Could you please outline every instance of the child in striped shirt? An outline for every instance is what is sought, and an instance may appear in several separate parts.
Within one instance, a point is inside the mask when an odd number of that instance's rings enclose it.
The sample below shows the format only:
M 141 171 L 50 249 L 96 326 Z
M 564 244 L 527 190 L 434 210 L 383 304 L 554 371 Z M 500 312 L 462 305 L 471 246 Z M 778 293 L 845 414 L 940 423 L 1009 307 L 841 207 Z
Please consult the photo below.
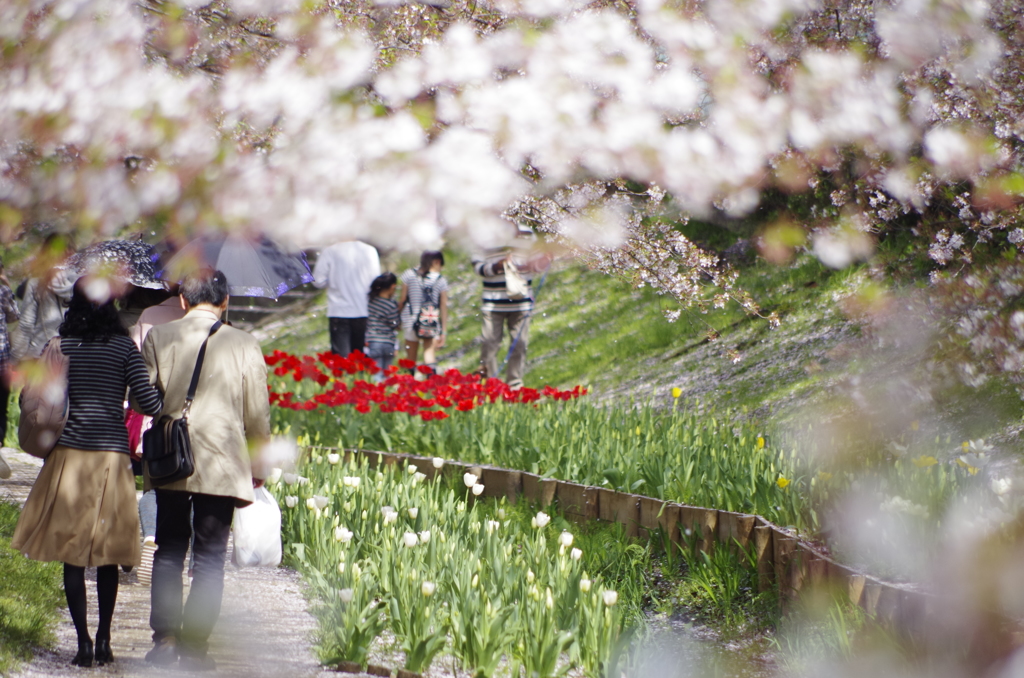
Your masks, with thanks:
M 394 273 L 388 272 L 379 276 L 372 281 L 369 293 L 368 314 L 366 333 L 367 355 L 375 361 L 382 371 L 387 369 L 393 361 L 399 318 L 398 304 L 393 300 L 397 284 L 397 279 Z

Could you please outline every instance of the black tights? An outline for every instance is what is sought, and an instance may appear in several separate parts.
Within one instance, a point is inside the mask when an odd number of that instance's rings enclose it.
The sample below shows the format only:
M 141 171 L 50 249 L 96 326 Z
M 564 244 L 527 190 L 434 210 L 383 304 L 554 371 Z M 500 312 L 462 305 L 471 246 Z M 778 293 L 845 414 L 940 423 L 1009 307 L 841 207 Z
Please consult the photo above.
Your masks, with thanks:
M 88 640 L 86 589 L 85 580 L 85 568 L 64 563 L 64 586 L 70 614 L 80 641 Z M 97 568 L 97 591 L 99 607 L 99 624 L 96 635 L 97 640 L 110 640 L 110 628 L 118 590 L 118 565 L 106 565 Z

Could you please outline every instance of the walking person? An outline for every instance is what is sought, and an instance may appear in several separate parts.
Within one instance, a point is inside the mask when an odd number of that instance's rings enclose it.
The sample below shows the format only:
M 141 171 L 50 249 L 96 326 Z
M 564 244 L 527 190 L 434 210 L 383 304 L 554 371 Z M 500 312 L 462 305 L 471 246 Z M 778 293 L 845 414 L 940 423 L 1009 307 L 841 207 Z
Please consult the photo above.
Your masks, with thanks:
M 179 290 L 186 316 L 179 320 L 152 327 L 143 342 L 142 353 L 152 381 L 165 393 L 163 413 L 178 417 L 182 412 L 201 345 L 209 339 L 187 425 L 196 466 L 193 476 L 155 489 L 157 507 L 156 550 L 152 576 L 150 624 L 153 630 L 154 647 L 146 654 L 146 661 L 160 666 L 175 662 L 185 671 L 215 670 L 216 662 L 208 654 L 209 639 L 221 610 L 226 551 L 234 510 L 253 503 L 253 487 L 262 484 L 262 471 L 254 472 L 249 452 L 268 441 L 270 432 L 266 365 L 258 342 L 250 334 L 219 322 L 228 305 L 228 282 L 223 272 L 204 269 L 185 278 Z M 194 579 L 184 606 L 182 577 L 185 555 L 194 534 Z
M 363 242 L 351 240 L 338 243 L 322 250 L 313 271 L 313 285 L 319 288 L 327 287 L 329 328 L 332 353 L 346 357 L 354 350 L 362 350 L 364 346 L 368 311 L 367 291 L 375 277 L 381 274 L 379 256 L 375 248 Z
M 127 388 L 142 413 L 153 415 L 160 411 L 163 402 L 159 391 L 150 384 L 143 359 L 120 321 L 113 300 L 94 300 L 87 297 L 88 281 L 84 279 L 75 285 L 65 320 L 59 327 L 61 352 L 68 358 L 67 388 L 69 401 L 68 420 L 55 448 L 47 456 L 18 521 L 11 545 L 33 560 L 64 562 L 65 595 L 78 638 L 78 652 L 71 663 L 82 667 L 113 662 L 110 630 L 118 589 L 118 566 L 137 566 L 140 560 L 139 525 L 134 477 L 131 468 L 123 407 Z M 85 567 L 96 567 L 99 620 L 94 645 L 87 629 Z
M 366 335 L 367 354 L 383 372 L 392 364 L 393 360 L 397 333 L 396 330 L 400 323 L 398 305 L 393 298 L 397 287 L 397 279 L 394 273 L 388 272 L 376 277 L 370 286 L 368 306 L 368 317 Z
M 474 271 L 483 278 L 481 314 L 482 318 L 481 373 L 484 378 L 499 378 L 498 353 L 503 337 L 503 330 L 507 326 L 510 339 L 510 349 L 506 371 L 506 383 L 512 388 L 521 388 L 523 384 L 529 335 L 529 322 L 534 306 L 532 287 L 534 273 L 545 270 L 551 262 L 547 255 L 530 256 L 534 237 L 532 231 L 525 229 L 520 231 L 511 245 L 489 249 L 474 256 L 472 263 Z M 523 289 L 509 291 L 510 278 Z
M 0 448 L 4 444 L 7 429 L 12 367 L 11 345 L 9 337 L 8 324 L 19 321 L 19 311 L 14 300 L 14 296 L 4 270 L 3 262 L 0 260 Z M 11 475 L 11 469 L 0 453 L 0 479 L 8 479 Z
M 57 335 L 69 304 L 77 274 L 63 267 L 64 262 L 74 251 L 67 236 L 60 234 L 50 234 L 43 243 L 30 264 L 30 277 L 24 289 L 18 329 L 16 335 L 11 337 L 13 354 L 16 361 L 38 357 L 49 340 Z
M 419 346 L 423 345 L 423 363 L 432 369 L 436 369 L 437 362 L 436 351 L 444 346 L 448 324 L 448 282 L 441 273 L 444 265 L 444 255 L 439 251 L 424 251 L 421 256 L 420 267 L 407 269 L 400 278 L 403 286 L 398 304 L 400 312 L 407 359 L 415 363 L 418 359 Z M 439 310 L 439 324 L 437 333 L 433 336 L 420 336 L 415 329 L 416 322 L 424 305 L 432 305 Z

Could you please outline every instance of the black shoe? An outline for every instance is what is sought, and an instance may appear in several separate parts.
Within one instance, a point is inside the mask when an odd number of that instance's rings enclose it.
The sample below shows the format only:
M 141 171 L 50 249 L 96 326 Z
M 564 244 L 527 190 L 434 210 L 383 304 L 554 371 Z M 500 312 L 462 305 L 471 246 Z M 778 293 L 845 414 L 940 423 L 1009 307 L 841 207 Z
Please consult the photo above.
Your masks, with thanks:
M 72 661 L 72 664 L 80 667 L 87 668 L 92 667 L 94 658 L 93 640 L 80 640 L 79 645 L 78 652 Z
M 151 650 L 146 654 L 145 659 L 148 663 L 164 666 L 171 664 L 178 660 L 178 652 L 176 640 L 173 636 L 156 642 Z
M 94 657 L 97 665 L 102 666 L 114 662 L 114 657 L 111 650 L 109 639 L 97 639 L 95 645 L 95 652 Z
M 179 670 L 189 672 L 209 672 L 216 671 L 217 667 L 216 661 L 211 657 L 205 654 L 201 656 L 184 653 L 180 655 L 178 666 Z

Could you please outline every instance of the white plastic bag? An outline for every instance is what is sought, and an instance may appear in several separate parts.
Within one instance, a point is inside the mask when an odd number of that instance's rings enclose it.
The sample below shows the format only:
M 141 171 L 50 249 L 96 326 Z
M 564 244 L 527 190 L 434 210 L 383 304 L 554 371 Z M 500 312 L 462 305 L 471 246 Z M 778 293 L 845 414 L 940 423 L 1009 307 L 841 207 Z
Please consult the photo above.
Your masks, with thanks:
M 276 501 L 263 486 L 254 490 L 254 503 L 244 508 L 236 510 L 232 528 L 234 541 L 233 562 L 237 567 L 275 567 L 280 564 L 282 557 L 281 526 L 281 511 Z

